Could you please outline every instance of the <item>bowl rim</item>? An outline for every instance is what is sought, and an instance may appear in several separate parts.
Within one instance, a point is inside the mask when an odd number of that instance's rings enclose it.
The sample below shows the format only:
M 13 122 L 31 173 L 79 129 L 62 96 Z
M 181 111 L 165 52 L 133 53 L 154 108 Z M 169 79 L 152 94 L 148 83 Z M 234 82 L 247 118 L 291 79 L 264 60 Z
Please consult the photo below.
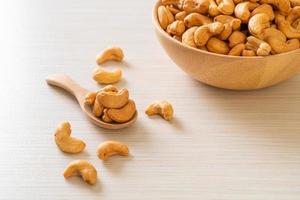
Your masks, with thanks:
M 219 54 L 203 50 L 196 48 L 191 47 L 183 44 L 170 36 L 166 31 L 162 29 L 158 21 L 157 12 L 158 7 L 163 4 L 162 3 L 161 0 L 156 0 L 156 1 L 152 10 L 152 22 L 156 30 L 158 30 L 165 38 L 174 43 L 181 46 L 182 47 L 190 50 L 193 51 L 206 54 L 224 58 L 241 59 L 264 59 L 278 57 L 284 56 L 295 53 L 300 53 L 300 48 L 291 51 L 273 55 L 263 56 L 236 56 Z

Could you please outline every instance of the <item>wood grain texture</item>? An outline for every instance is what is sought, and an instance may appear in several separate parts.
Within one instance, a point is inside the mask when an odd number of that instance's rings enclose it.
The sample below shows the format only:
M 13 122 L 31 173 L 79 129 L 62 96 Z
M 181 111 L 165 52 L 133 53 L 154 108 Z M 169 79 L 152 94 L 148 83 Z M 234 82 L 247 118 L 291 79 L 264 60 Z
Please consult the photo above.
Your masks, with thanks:
M 170 61 L 156 40 L 151 23 L 151 11 L 154 1 L 52 0 L 34 0 L 22 1 L 13 0 L 4 2 L 0 9 L 1 32 L 0 87 L 1 91 L 0 134 L 0 199 L 110 199 L 114 200 L 157 199 L 259 200 L 300 200 L 300 91 L 300 76 L 268 89 L 250 92 L 238 92 L 222 90 L 206 86 L 191 79 Z M 75 99 L 61 90 L 50 87 L 45 83 L 45 76 L 55 73 L 66 73 L 81 85 L 93 91 L 101 87 L 90 78 L 95 65 L 95 57 L 99 51 L 111 44 L 117 44 L 125 49 L 125 62 L 121 64 L 125 79 L 116 85 L 127 87 L 136 101 L 139 114 L 139 118 L 134 126 L 126 129 L 110 131 L 99 128 L 90 123 L 82 113 Z M 87 142 L 87 148 L 83 153 L 76 155 L 68 155 L 59 151 L 54 142 L 53 133 L 57 124 L 65 119 L 72 123 L 73 134 Z M 78 178 L 64 179 L 62 173 L 65 166 L 74 159 L 86 159 L 95 165 L 100 176 L 97 185 L 91 187 Z M 115 157 L 103 162 L 96 157 L 96 149 L 99 143 L 109 139 L 125 142 L 130 147 L 131 157 Z M 170 124 L 158 117 L 149 118 L 142 113 L 148 103 L 158 99 L 166 99 L 173 103 L 175 111 L 175 118 Z M 120 64 L 113 62 L 105 64 L 109 69 Z

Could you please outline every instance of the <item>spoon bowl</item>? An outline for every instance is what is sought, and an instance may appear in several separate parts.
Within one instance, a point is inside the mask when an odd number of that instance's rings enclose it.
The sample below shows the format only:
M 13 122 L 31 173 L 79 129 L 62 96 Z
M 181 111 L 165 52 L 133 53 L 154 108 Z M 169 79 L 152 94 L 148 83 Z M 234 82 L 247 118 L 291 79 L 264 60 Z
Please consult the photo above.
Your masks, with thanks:
M 137 111 L 134 116 L 130 121 L 123 123 L 107 123 L 98 118 L 93 114 L 90 106 L 85 103 L 85 97 L 88 92 L 89 94 L 89 91 L 83 88 L 74 81 L 68 76 L 63 74 L 52 74 L 54 75 L 50 75 L 46 78 L 46 82 L 50 85 L 58 87 L 63 89 L 73 95 L 77 100 L 82 110 L 87 116 L 90 121 L 96 125 L 103 128 L 108 129 L 121 129 L 129 126 L 135 122 L 137 118 L 138 114 L 137 115 Z

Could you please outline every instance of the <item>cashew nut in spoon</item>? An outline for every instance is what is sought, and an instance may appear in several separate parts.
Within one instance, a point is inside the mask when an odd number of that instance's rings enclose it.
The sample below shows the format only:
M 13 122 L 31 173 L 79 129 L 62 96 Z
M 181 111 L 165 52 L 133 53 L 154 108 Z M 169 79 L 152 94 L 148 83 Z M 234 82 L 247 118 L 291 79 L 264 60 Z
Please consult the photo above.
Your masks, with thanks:
M 127 156 L 129 155 L 129 149 L 126 144 L 125 144 L 121 142 L 115 141 L 107 141 L 100 144 L 97 149 L 97 155 L 101 160 L 105 160 L 109 157 L 114 155 L 118 155 Z
M 136 112 L 136 108 L 135 103 L 133 100 L 129 99 L 128 103 L 123 107 L 118 109 L 108 109 L 107 112 L 108 117 L 114 121 L 119 123 L 123 123 L 128 121 L 134 116 Z
M 97 95 L 96 100 L 97 101 L 102 105 L 107 108 L 121 108 L 125 105 L 126 105 L 129 99 L 129 93 L 127 89 L 124 88 L 120 90 L 117 93 L 113 92 L 99 91 Z
M 87 161 L 85 160 L 75 160 L 68 164 L 63 173 L 63 177 L 68 178 L 74 175 L 78 175 L 81 176 L 84 181 L 92 185 L 94 185 L 97 181 L 97 171 L 94 166 Z
M 69 122 L 64 122 L 60 123 L 55 132 L 54 138 L 55 136 L 55 142 L 61 151 L 68 153 L 73 153 L 71 154 L 79 153 L 84 150 L 86 145 L 85 144 L 83 141 L 74 137 L 71 137 L 71 126 Z
M 82 111 L 86 114 L 89 120 L 96 125 L 107 129 L 121 129 L 127 127 L 131 125 L 136 121 L 138 114 L 138 112 L 136 112 L 133 118 L 129 121 L 125 123 L 117 124 L 119 123 L 107 123 L 103 121 L 99 118 L 94 115 L 92 111 L 91 106 L 85 102 L 86 96 L 90 91 L 87 90 L 78 85 L 78 84 L 69 77 L 63 74 L 55 74 L 47 77 L 46 80 L 49 85 L 52 85 L 63 89 L 75 96 L 80 106 Z M 126 104 L 127 102 L 126 101 L 121 104 Z M 111 86 L 109 86 L 109 88 L 114 88 Z M 111 91 L 110 91 L 110 93 L 115 93 Z

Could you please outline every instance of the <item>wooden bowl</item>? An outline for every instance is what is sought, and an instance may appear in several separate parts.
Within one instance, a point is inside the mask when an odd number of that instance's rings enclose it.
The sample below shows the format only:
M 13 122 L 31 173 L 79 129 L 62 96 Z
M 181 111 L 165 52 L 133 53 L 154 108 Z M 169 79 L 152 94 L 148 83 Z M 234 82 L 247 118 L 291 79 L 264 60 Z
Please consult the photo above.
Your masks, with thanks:
M 167 34 L 160 26 L 157 17 L 157 8 L 162 4 L 158 0 L 153 9 L 152 20 L 154 25 L 156 34 L 160 43 L 163 47 L 171 59 L 184 71 L 193 78 L 209 85 L 221 88 L 237 90 L 250 90 L 268 87 L 279 83 L 290 78 L 299 71 L 300 67 L 300 49 L 299 49 L 285 53 L 263 57 L 250 57 L 232 56 L 217 54 L 189 47 L 184 45 Z

